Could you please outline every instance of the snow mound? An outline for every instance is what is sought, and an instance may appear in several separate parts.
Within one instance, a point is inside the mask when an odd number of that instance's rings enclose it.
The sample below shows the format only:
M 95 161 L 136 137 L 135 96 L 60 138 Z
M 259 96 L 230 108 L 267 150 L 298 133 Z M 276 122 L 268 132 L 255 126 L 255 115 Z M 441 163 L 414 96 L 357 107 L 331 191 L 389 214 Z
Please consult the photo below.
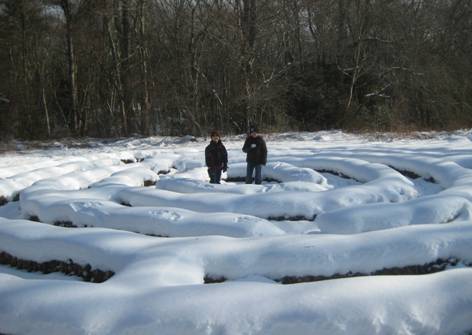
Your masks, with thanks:
M 117 141 L 73 140 L 46 145 L 18 143 L 25 148 L 19 153 L 5 153 L 0 158 L 0 334 L 232 334 L 312 334 L 388 334 L 468 334 L 472 329 L 472 151 L 469 131 L 450 133 L 425 133 L 403 138 L 389 134 L 359 136 L 336 131 L 314 133 L 265 134 L 269 152 L 262 185 L 244 184 L 246 165 L 242 147 L 244 136 L 230 136 L 224 139 L 229 158 L 229 168 L 219 185 L 210 184 L 204 161 L 205 139 L 164 137 L 122 139 Z

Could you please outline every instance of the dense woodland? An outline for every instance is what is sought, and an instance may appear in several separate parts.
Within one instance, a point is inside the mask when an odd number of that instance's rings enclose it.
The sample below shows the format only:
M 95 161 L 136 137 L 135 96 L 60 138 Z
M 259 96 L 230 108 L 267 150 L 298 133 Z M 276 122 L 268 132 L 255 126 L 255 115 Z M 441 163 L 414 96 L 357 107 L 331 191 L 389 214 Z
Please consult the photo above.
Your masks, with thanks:
M 111 137 L 137 135 L 201 135 L 216 127 L 226 133 L 244 133 L 249 123 L 256 123 L 264 131 L 331 129 L 404 131 L 415 129 L 452 129 L 472 126 L 472 2 L 468 0 L 0 0 L 0 138 L 44 139 L 71 136 Z

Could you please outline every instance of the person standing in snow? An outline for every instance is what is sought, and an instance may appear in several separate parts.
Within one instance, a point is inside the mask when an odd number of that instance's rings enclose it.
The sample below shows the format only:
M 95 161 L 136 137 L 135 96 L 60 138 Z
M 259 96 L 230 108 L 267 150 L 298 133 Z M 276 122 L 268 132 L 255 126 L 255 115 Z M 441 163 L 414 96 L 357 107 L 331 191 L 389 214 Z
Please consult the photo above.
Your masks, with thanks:
M 227 155 L 227 151 L 225 147 L 221 141 L 219 131 L 212 131 L 210 135 L 211 139 L 210 144 L 206 147 L 205 151 L 205 155 L 206 165 L 208 168 L 208 172 L 210 179 L 210 183 L 215 184 L 220 184 L 221 174 L 227 171 L 227 166 L 228 160 Z
M 246 184 L 250 184 L 252 183 L 254 171 L 255 171 L 255 184 L 261 184 L 262 180 L 262 165 L 265 165 L 267 161 L 267 149 L 266 144 L 264 140 L 261 136 L 257 134 L 257 129 L 255 126 L 251 126 L 249 130 L 249 134 L 245 141 L 242 149 L 247 155 L 246 161 L 247 163 Z

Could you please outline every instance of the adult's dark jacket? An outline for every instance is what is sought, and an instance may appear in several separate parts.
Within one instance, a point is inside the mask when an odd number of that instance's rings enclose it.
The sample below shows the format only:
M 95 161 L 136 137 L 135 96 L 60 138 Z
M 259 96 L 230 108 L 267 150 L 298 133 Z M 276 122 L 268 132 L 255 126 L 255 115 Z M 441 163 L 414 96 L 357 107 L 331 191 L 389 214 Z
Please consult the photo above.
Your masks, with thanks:
M 227 151 L 225 147 L 221 141 L 215 142 L 212 140 L 205 150 L 205 154 L 206 166 L 211 169 L 226 169 L 228 160 L 227 155 Z
M 261 136 L 256 136 L 255 138 L 248 136 L 246 140 L 242 149 L 243 152 L 247 153 L 246 161 L 249 163 L 260 165 L 260 164 L 265 165 L 267 161 L 267 149 L 266 144 L 264 140 Z

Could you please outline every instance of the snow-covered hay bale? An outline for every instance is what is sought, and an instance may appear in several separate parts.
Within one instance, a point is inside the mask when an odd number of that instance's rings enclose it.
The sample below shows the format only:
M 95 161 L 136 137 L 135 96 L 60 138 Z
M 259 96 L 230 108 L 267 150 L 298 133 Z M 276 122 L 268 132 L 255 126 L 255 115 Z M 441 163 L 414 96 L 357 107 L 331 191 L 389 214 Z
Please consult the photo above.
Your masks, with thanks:
M 314 183 L 322 185 L 326 185 L 326 178 L 312 169 L 298 167 L 287 163 L 279 162 L 272 162 L 262 167 L 264 178 L 275 180 L 279 182 L 289 182 L 293 181 Z M 246 163 L 231 164 L 228 169 L 227 177 L 230 181 L 236 179 L 238 180 L 246 178 Z
M 210 184 L 204 155 L 207 139 L 159 137 L 102 142 L 95 139 L 85 146 L 54 143 L 53 147 L 0 156 L 0 203 L 10 202 L 0 208 L 0 333 L 13 334 L 229 334 L 360 334 L 466 334 L 472 330 L 472 169 L 472 147 L 465 133 L 434 135 L 400 139 L 388 134 L 370 137 L 328 131 L 317 133 L 267 134 L 268 162 L 261 173 L 265 179 L 261 185 L 245 184 L 246 164 L 242 148 L 244 135 L 224 139 L 229 159 L 229 169 L 220 184 Z

